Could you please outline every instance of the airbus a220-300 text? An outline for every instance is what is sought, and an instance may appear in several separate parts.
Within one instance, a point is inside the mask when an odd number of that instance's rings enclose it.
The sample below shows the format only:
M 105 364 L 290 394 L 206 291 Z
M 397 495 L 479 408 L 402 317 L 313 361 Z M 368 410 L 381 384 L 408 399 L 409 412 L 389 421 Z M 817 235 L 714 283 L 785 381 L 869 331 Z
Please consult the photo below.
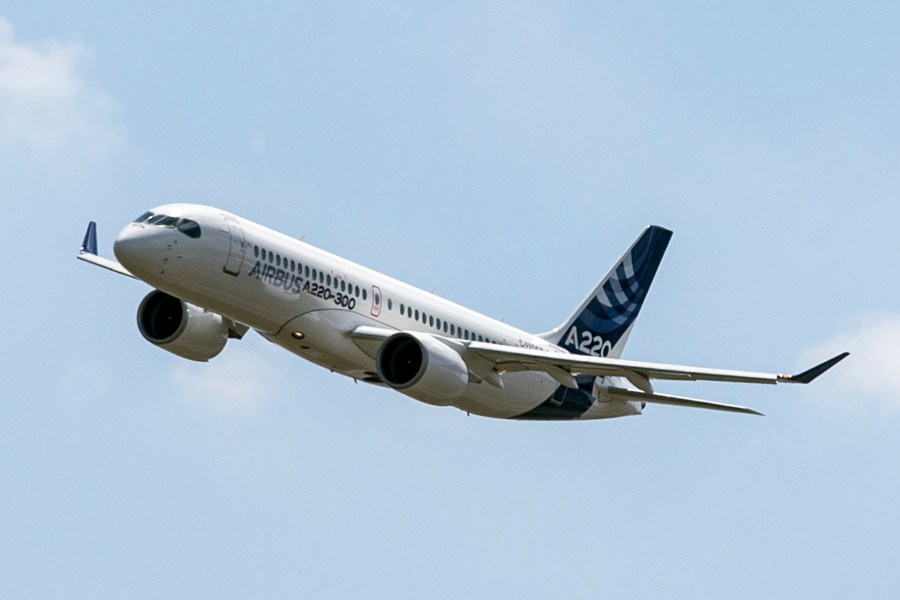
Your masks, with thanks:
M 758 414 L 750 408 L 658 393 L 653 385 L 656 380 L 701 380 L 753 383 L 808 383 L 847 356 L 845 352 L 795 376 L 622 360 L 621 355 L 671 237 L 671 231 L 655 225 L 647 228 L 569 318 L 547 333 L 529 333 L 225 211 L 196 204 L 167 204 L 145 212 L 121 231 L 114 242 L 115 261 L 97 255 L 96 223 L 90 223 L 78 258 L 143 281 L 154 288 L 140 303 L 137 319 L 140 332 L 150 342 L 181 357 L 204 362 L 220 354 L 229 339 L 241 339 L 251 328 L 268 340 L 316 364 L 357 380 L 390 387 L 421 402 L 439 406 L 452 406 L 472 414 L 505 419 L 556 420 L 600 419 L 640 414 L 649 403 Z

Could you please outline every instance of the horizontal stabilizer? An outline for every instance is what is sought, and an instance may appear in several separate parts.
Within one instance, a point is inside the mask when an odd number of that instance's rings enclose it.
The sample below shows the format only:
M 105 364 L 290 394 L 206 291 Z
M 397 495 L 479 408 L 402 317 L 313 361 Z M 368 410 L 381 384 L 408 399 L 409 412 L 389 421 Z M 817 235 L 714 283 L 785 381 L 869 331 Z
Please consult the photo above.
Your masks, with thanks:
M 639 391 L 613 387 L 604 387 L 600 389 L 604 395 L 611 396 L 618 399 L 685 407 L 749 414 L 763 416 L 760 412 L 742 406 L 711 402 L 692 398 L 655 393 L 647 393 Z

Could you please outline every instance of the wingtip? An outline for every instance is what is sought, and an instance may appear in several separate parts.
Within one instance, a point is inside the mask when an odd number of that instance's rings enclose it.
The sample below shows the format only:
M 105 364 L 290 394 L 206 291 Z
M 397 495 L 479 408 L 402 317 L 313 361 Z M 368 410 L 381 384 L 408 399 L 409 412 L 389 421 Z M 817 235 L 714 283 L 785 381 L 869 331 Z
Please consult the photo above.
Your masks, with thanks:
M 844 352 L 828 360 L 801 373 L 794 375 L 786 375 L 778 376 L 780 380 L 786 382 L 808 384 L 818 377 L 849 356 L 849 352 Z

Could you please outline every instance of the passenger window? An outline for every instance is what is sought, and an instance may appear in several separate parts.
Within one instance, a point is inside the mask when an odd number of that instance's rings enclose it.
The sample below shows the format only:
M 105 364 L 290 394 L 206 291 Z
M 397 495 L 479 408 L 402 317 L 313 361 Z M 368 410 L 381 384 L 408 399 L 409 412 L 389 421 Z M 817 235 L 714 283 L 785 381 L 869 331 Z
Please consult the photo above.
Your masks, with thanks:
M 291 271 L 296 271 L 296 264 L 294 260 L 293 259 L 290 261 Z
M 317 277 L 317 273 L 316 269 L 312 269 L 312 274 L 311 279 L 315 280 Z
M 367 299 L 367 290 L 363 288 L 362 291 L 362 297 L 364 301 Z
M 435 317 L 431 316 L 429 318 L 429 326 L 434 327 L 434 318 Z
M 355 296 L 358 297 L 360 296 L 360 290 L 359 286 L 355 286 Z
M 439 319 L 436 320 L 436 325 L 437 329 L 441 330 L 441 320 Z
M 276 254 L 276 266 L 280 267 L 281 265 L 281 258 L 279 254 Z
M 444 321 L 443 324 L 443 329 L 444 333 L 447 333 L 448 331 L 448 326 L 446 321 Z
M 400 312 L 401 316 L 405 316 L 405 305 L 402 303 L 401 302 L 400 308 Z
M 393 304 L 392 299 L 388 299 L 387 303 L 388 307 L 388 310 L 392 310 Z
M 270 263 L 273 262 L 274 262 L 274 253 L 271 251 L 269 251 L 268 254 L 268 259 Z
M 326 281 L 328 286 L 331 286 L 332 280 L 332 278 L 330 274 L 328 276 L 327 274 Z
M 345 280 L 341 280 L 340 284 L 341 292 L 346 291 L 346 282 Z
M 419 312 L 417 308 L 415 311 L 415 320 L 418 321 L 419 319 Z
M 455 324 L 451 324 L 450 328 L 450 332 L 451 336 L 455 336 L 456 335 L 456 331 Z
M 308 265 L 304 267 L 305 275 L 308 278 L 310 278 L 310 268 Z
M 259 247 L 255 245 L 254 246 L 254 255 L 257 259 L 259 256 Z

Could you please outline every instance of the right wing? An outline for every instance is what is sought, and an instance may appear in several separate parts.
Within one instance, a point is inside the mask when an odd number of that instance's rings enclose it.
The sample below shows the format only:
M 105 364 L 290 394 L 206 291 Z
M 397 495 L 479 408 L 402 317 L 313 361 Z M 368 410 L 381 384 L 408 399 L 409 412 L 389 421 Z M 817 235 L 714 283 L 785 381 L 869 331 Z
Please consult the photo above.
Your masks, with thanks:
M 790 375 L 706 368 L 571 354 L 563 351 L 555 352 L 434 336 L 460 353 L 472 373 L 488 383 L 503 388 L 502 374 L 508 372 L 537 371 L 544 372 L 561 384 L 571 388 L 577 387 L 576 376 L 585 375 L 598 377 L 615 376 L 627 379 L 637 390 L 610 385 L 601 387 L 603 395 L 625 400 L 760 415 L 758 411 L 746 407 L 658 393 L 654 390 L 650 381 L 654 379 L 692 381 L 714 381 L 773 384 L 780 383 L 809 383 L 848 356 L 847 351 L 795 375 Z M 373 354 L 381 344 L 398 331 L 361 325 L 349 333 L 358 343 L 369 344 L 369 349 Z
M 557 374 L 565 380 L 560 382 L 568 385 L 576 375 L 603 376 L 620 376 L 627 379 L 640 389 L 645 387 L 644 383 L 651 379 L 735 382 L 772 384 L 781 383 L 808 383 L 845 358 L 849 353 L 843 353 L 797 375 L 789 375 L 718 369 L 660 363 L 627 360 L 530 349 L 479 342 L 466 342 L 466 350 L 494 364 L 494 369 L 499 372 L 532 370 L 546 372 L 555 378 Z

